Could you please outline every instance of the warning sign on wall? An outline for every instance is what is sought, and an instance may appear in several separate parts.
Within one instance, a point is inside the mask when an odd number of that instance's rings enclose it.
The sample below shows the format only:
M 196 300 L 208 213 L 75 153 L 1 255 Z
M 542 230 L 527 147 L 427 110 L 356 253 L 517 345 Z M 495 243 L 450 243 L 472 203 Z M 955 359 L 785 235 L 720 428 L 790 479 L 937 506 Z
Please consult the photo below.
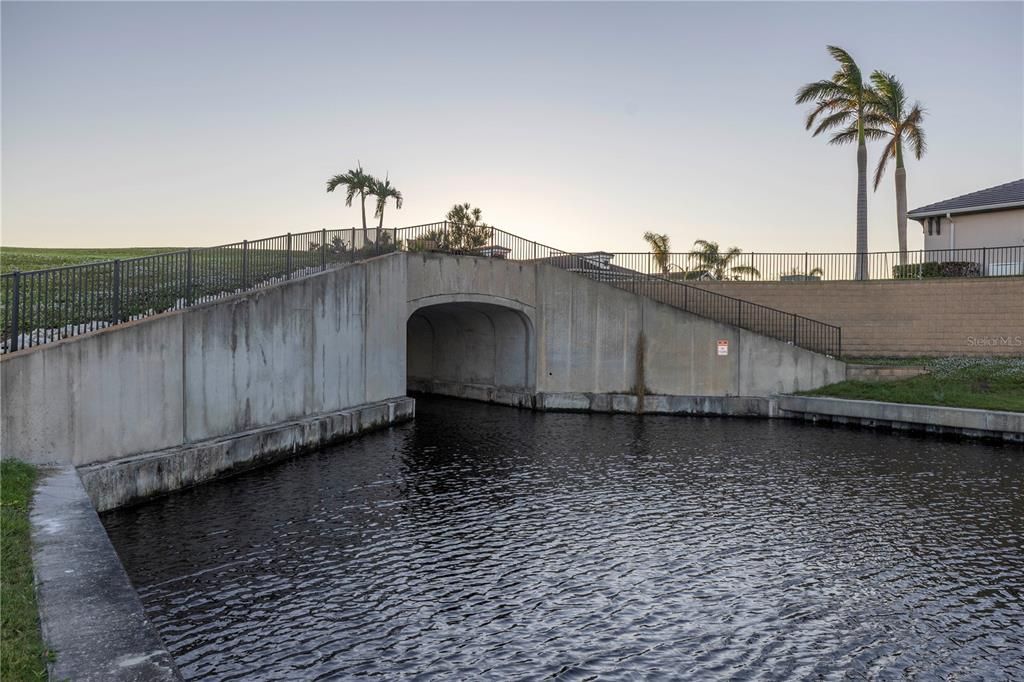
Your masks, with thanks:
M 729 352 L 729 344 L 728 340 L 724 339 L 717 340 L 717 355 L 722 356 L 727 356 Z

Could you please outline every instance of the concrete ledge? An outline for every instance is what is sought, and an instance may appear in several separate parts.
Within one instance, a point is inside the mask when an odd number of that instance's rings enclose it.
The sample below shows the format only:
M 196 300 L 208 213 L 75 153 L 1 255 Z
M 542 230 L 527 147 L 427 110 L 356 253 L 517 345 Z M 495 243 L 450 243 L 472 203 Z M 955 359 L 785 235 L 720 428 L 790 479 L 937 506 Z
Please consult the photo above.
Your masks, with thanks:
M 763 417 L 774 416 L 773 401 L 766 397 L 723 396 L 644 395 L 641 401 L 635 394 L 548 393 L 537 393 L 535 409 L 554 411 L 574 411 L 608 413 L 744 416 Z
M 1024 442 L 1024 413 L 895 403 L 872 401 L 800 396 L 778 396 L 777 401 L 779 416 L 846 424 L 857 424 L 866 426 L 991 438 L 1016 442 Z
M 415 413 L 415 401 L 405 396 L 384 401 L 241 433 L 230 436 L 82 467 L 78 470 L 82 481 L 97 511 L 105 511 L 215 479 L 324 446 L 369 430 L 412 419 Z
M 407 382 L 408 391 L 426 393 L 532 409 L 535 405 L 534 394 L 520 389 L 504 388 L 487 385 L 425 379 L 416 379 L 410 377 Z
M 43 479 L 35 493 L 31 515 L 33 558 L 42 632 L 46 646 L 56 652 L 56 660 L 49 665 L 49 677 L 54 680 L 97 681 L 182 680 L 177 667 L 148 619 L 134 590 L 75 470 L 68 466 Z
M 628 413 L 775 417 L 774 400 L 765 397 L 723 396 L 645 395 L 638 410 L 639 397 L 634 394 L 605 393 L 543 392 L 534 394 L 526 391 L 484 385 L 435 380 L 409 379 L 409 389 L 413 391 L 545 411 L 595 412 L 600 413 Z

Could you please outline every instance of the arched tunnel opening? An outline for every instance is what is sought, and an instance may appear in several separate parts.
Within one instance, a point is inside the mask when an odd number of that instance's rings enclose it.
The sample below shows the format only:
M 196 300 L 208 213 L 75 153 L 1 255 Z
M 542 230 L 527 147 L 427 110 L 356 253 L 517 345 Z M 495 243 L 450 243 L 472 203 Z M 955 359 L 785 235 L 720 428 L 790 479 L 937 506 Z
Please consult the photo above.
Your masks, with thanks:
M 506 306 L 476 302 L 452 302 L 425 306 L 413 311 L 407 322 L 407 384 L 410 391 L 505 402 L 521 402 L 534 392 L 534 337 L 532 321 L 523 312 Z

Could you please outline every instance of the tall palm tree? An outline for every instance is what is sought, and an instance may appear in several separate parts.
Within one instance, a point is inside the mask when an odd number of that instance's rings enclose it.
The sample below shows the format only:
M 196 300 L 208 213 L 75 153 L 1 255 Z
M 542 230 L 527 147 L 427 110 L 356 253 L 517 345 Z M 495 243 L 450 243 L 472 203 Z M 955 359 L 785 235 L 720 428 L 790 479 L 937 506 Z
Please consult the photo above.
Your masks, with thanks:
M 394 200 L 396 209 L 401 209 L 403 201 L 402 193 L 394 186 L 390 182 L 387 175 L 383 181 L 373 177 L 368 193 L 377 198 L 375 216 L 379 218 L 378 231 L 377 229 L 378 240 L 383 228 L 384 209 L 389 198 Z
M 716 280 L 739 280 L 745 275 L 755 278 L 760 278 L 760 271 L 751 265 L 733 265 L 743 251 L 737 247 L 732 247 L 723 253 L 718 243 L 701 239 L 694 242 L 694 248 L 689 254 L 692 261 L 696 261 L 696 265 L 690 272 L 691 277 L 709 277 Z
M 644 233 L 643 238 L 650 246 L 652 255 L 655 262 L 663 274 L 668 274 L 670 270 L 669 258 L 671 253 L 670 248 L 670 237 L 666 234 L 661 234 L 648 231 Z
M 827 46 L 828 52 L 840 65 L 831 80 L 821 80 L 806 84 L 798 90 L 795 100 L 797 104 L 815 103 L 815 107 L 807 116 L 805 125 L 808 130 L 814 127 L 813 136 L 835 129 L 842 129 L 831 137 L 830 144 L 857 143 L 857 165 L 858 171 L 856 225 L 857 279 L 864 279 L 867 275 L 867 202 L 866 179 L 867 154 L 864 127 L 865 113 L 871 93 L 870 85 L 866 83 L 859 68 L 853 58 L 844 50 L 835 46 Z
M 370 174 L 365 172 L 359 164 L 355 170 L 351 169 L 345 173 L 336 175 L 327 181 L 327 192 L 332 192 L 338 187 L 343 185 L 346 189 L 345 206 L 351 206 L 354 196 L 358 193 L 361 199 L 363 242 L 364 247 L 368 242 L 365 202 L 366 195 L 370 193 L 371 186 L 375 179 Z
M 874 139 L 889 139 L 882 153 L 874 174 L 874 190 L 878 188 L 890 159 L 895 159 L 895 181 L 897 212 L 897 225 L 901 265 L 905 265 L 907 258 L 907 193 L 903 151 L 904 140 L 908 143 L 916 159 L 920 159 L 926 150 L 925 135 L 922 126 L 925 110 L 918 101 L 907 110 L 907 100 L 903 86 L 894 75 L 876 70 L 872 74 L 873 93 L 869 100 L 869 106 L 866 117 L 865 136 Z

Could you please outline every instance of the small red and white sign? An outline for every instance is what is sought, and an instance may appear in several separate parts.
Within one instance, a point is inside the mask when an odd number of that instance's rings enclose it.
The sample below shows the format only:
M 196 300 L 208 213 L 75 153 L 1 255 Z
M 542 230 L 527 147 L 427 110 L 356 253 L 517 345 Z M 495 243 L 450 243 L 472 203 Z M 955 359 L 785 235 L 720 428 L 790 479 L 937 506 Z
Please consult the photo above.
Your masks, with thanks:
M 729 353 L 729 341 L 726 339 L 719 339 L 717 342 L 717 356 L 727 356 Z

